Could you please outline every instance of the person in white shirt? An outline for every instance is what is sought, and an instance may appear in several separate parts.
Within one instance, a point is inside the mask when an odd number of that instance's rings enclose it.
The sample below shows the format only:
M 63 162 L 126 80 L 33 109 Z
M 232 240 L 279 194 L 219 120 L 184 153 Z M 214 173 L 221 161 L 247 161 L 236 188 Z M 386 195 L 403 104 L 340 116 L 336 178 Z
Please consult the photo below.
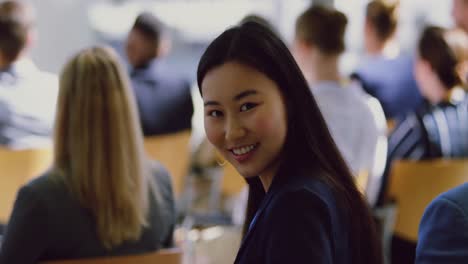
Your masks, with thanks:
M 55 75 L 40 71 L 27 56 L 27 52 L 34 42 L 35 37 L 34 24 L 35 16 L 31 5 L 24 1 L 2 1 L 0 5 L 0 49 L 0 144 L 12 148 L 31 148 L 42 147 L 50 144 L 50 140 L 55 112 L 56 101 L 58 93 L 58 80 Z
M 380 128 L 386 124 L 382 109 L 376 100 L 364 95 L 351 83 L 344 81 L 340 75 L 338 68 L 338 61 L 341 54 L 345 49 L 344 37 L 347 21 L 346 16 L 337 10 L 320 6 L 312 6 L 303 12 L 296 21 L 296 31 L 294 45 L 294 55 L 301 69 L 309 84 L 336 144 L 353 174 L 357 177 L 363 175 L 367 179 L 362 186 L 371 205 L 375 203 L 380 185 L 380 180 L 386 156 L 386 144 L 385 129 Z

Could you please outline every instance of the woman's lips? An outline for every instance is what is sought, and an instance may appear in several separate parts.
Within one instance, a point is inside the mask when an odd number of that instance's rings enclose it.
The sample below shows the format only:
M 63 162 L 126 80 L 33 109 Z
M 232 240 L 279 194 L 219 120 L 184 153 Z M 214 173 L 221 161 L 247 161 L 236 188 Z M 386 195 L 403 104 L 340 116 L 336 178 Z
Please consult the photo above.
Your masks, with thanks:
M 249 159 L 255 152 L 258 148 L 259 144 L 257 143 L 249 145 L 247 145 L 241 146 L 243 147 L 238 147 L 230 149 L 230 151 L 233 157 L 236 161 L 240 163 L 245 161 Z

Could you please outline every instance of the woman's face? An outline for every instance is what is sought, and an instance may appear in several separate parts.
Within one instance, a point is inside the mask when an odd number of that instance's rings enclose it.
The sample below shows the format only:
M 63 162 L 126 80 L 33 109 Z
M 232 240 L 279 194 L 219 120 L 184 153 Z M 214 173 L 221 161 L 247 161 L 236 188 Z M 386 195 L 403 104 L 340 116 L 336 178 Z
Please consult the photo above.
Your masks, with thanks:
M 204 123 L 208 139 L 217 149 L 238 171 L 242 175 L 247 178 L 262 175 L 268 175 L 272 177 L 276 172 L 279 155 L 285 142 L 287 131 L 287 116 L 284 101 L 278 86 L 265 75 L 248 66 L 233 62 L 228 62 L 208 72 L 202 83 L 202 91 L 204 103 Z

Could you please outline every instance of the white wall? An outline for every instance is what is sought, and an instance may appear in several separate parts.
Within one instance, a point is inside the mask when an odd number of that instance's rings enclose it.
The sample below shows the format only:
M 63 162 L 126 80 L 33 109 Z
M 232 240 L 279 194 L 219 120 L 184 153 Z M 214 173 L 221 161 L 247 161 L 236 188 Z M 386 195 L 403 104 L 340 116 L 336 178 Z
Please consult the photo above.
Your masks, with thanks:
M 59 72 L 65 61 L 77 51 L 94 43 L 94 38 L 91 30 L 88 25 L 87 12 L 87 8 L 90 3 L 97 2 L 96 0 L 31 0 L 36 9 L 37 15 L 37 23 L 38 39 L 30 54 L 32 58 L 41 69 L 57 73 Z

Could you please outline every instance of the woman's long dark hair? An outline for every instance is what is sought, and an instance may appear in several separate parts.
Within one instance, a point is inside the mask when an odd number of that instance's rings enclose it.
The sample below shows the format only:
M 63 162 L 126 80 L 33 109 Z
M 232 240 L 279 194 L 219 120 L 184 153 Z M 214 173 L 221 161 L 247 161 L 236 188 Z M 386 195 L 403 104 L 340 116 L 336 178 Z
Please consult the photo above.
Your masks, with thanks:
M 288 126 L 286 139 L 281 156 L 281 164 L 277 175 L 286 175 L 297 168 L 308 171 L 311 176 L 319 178 L 329 185 L 334 192 L 339 206 L 351 216 L 349 230 L 350 245 L 353 256 L 352 263 L 381 263 L 381 248 L 368 207 L 357 187 L 349 170 L 331 137 L 325 122 L 304 77 L 285 44 L 272 32 L 267 28 L 254 22 L 248 22 L 227 30 L 215 39 L 206 50 L 201 59 L 198 67 L 197 78 L 200 89 L 204 78 L 208 72 L 227 62 L 237 62 L 254 68 L 264 74 L 278 85 L 285 100 Z M 258 177 L 249 181 L 249 198 L 246 221 L 243 227 L 248 226 L 261 201 L 265 194 Z

